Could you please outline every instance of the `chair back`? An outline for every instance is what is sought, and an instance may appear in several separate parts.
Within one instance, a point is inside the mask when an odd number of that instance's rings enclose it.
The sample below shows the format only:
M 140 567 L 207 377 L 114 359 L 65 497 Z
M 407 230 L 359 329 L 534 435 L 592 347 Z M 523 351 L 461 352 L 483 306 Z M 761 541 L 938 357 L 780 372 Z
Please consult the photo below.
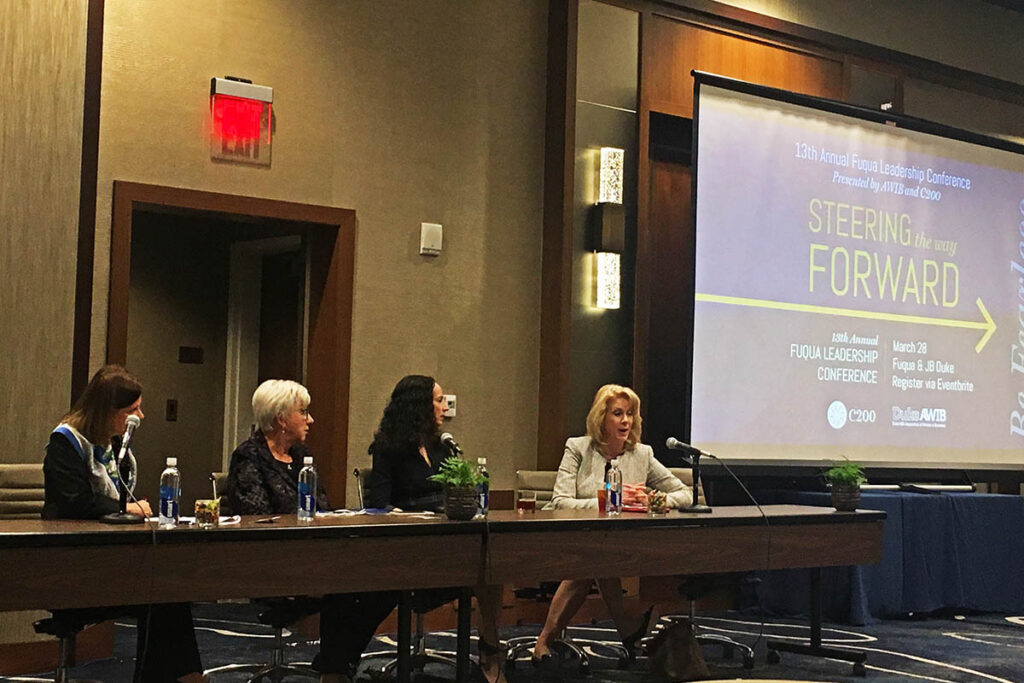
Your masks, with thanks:
M 0 464 L 0 519 L 40 519 L 45 499 L 43 470 L 41 462 L 31 464 Z
M 372 467 L 368 466 L 360 468 L 354 468 L 353 472 L 357 485 L 358 502 L 361 509 L 365 509 L 369 494 L 368 487 L 369 480 L 372 473 Z
M 220 507 L 220 514 L 224 516 L 229 516 L 234 514 L 226 491 L 228 474 L 227 472 L 219 471 L 211 473 L 210 479 L 217 493 Z
M 692 489 L 693 481 L 692 469 L 688 468 L 682 468 L 672 467 L 668 470 L 675 476 L 687 487 Z M 697 502 L 700 504 L 705 504 L 706 502 L 702 484 L 698 486 L 697 497 Z
M 535 492 L 538 510 L 552 500 L 554 487 L 557 474 L 557 471 L 517 470 L 515 484 L 515 499 L 518 499 L 518 492 L 522 490 Z

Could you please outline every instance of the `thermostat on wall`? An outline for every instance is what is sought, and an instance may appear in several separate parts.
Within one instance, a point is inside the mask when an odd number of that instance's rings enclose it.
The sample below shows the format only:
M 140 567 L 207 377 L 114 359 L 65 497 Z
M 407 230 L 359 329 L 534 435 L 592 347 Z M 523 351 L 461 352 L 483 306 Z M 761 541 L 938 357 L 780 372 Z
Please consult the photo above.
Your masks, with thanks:
M 442 225 L 434 223 L 421 223 L 420 255 L 437 256 L 442 252 Z

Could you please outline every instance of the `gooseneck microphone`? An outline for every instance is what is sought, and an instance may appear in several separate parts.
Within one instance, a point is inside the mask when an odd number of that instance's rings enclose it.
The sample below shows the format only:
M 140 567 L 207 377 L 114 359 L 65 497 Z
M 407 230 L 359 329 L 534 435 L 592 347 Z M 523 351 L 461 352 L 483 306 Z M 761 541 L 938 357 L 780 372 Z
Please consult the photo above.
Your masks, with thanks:
M 680 441 L 673 437 L 668 437 L 666 441 L 666 447 L 670 449 L 679 451 L 691 456 L 696 456 L 698 457 L 702 455 L 710 456 L 713 455 L 696 447 Z
M 126 424 L 124 434 L 121 438 L 121 446 L 118 453 L 116 461 L 119 465 L 127 454 L 134 431 L 141 424 L 141 419 L 135 415 L 130 415 L 126 417 Z
M 708 513 L 712 511 L 710 506 L 698 503 L 698 494 L 700 490 L 700 456 L 705 455 L 711 457 L 715 457 L 714 455 L 689 444 L 680 441 L 673 437 L 668 437 L 666 441 L 666 447 L 672 450 L 680 451 L 690 458 L 692 473 L 692 497 L 691 504 L 680 508 L 680 512 L 703 513 Z
M 461 448 L 450 433 L 445 432 L 441 434 L 440 441 L 446 446 L 447 446 L 453 455 L 462 455 L 463 452 Z
M 133 433 L 142 421 L 137 415 L 128 415 L 126 419 L 125 431 L 122 437 L 112 436 L 112 445 L 118 454 L 115 460 L 118 474 L 119 492 L 119 512 L 105 515 L 101 517 L 100 521 L 112 524 L 129 524 L 145 522 L 144 517 L 126 512 L 128 493 L 128 478 L 130 473 L 127 458 Z

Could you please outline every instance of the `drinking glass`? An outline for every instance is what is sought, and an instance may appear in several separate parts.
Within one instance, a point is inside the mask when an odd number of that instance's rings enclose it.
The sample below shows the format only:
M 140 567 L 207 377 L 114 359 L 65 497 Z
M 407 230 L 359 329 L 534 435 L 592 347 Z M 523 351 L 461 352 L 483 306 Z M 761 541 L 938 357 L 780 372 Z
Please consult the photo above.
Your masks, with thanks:
M 195 520 L 197 525 L 201 528 L 211 528 L 219 526 L 219 521 L 220 503 L 219 499 L 197 499 L 195 503 Z
M 519 514 L 532 513 L 536 510 L 536 491 L 532 490 L 521 490 L 517 492 L 516 509 Z

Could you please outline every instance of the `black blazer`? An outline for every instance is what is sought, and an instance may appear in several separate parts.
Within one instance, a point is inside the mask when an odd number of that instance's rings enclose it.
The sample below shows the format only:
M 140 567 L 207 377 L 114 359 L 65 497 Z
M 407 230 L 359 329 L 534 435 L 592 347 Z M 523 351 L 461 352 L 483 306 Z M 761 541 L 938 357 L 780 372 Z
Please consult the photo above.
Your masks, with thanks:
M 298 476 L 304 457 L 310 455 L 308 448 L 299 442 L 288 449 L 293 461 L 290 465 L 280 462 L 273 457 L 263 435 L 258 432 L 237 447 L 231 456 L 226 487 L 226 493 L 233 512 L 243 515 L 276 514 L 295 514 L 298 502 Z M 317 503 L 319 509 L 331 509 L 323 490 L 322 481 L 318 480 Z
M 390 505 L 406 510 L 443 512 L 443 486 L 427 478 L 438 472 L 440 464 L 449 454 L 446 447 L 439 443 L 426 447 L 430 465 L 425 461 L 416 448 L 395 449 L 381 448 L 376 443 L 370 447 L 373 469 L 368 480 L 369 498 L 367 505 L 372 508 L 383 508 Z

